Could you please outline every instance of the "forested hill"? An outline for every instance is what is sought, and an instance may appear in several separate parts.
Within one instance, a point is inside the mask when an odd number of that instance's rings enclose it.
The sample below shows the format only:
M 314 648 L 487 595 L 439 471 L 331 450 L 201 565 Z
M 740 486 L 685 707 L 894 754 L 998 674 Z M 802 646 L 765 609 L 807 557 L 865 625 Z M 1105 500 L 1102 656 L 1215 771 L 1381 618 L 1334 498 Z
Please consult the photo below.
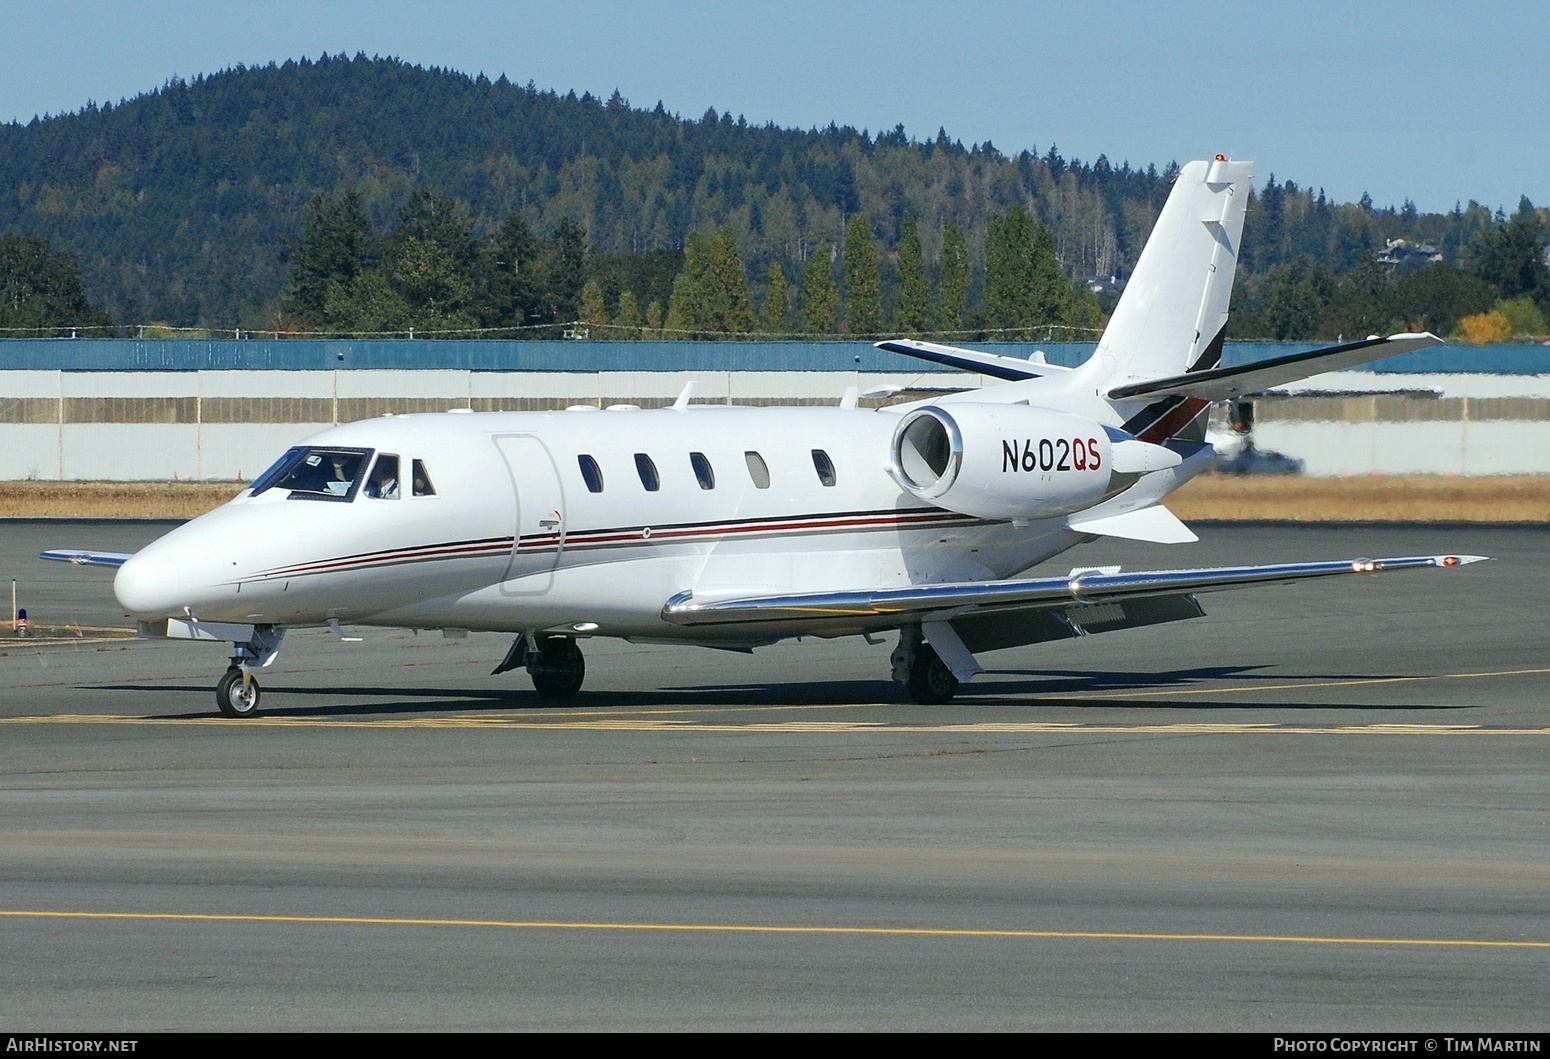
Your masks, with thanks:
M 757 297 L 773 263 L 793 277 L 816 247 L 843 245 L 848 220 L 864 215 L 883 251 L 885 300 L 892 298 L 890 253 L 898 246 L 906 213 L 915 217 L 927 269 L 935 273 L 946 219 L 967 234 L 971 257 L 980 263 L 990 219 L 1020 203 L 1051 230 L 1057 260 L 1072 280 L 1128 273 L 1167 193 L 1176 168 L 1067 161 L 1054 149 L 1008 156 L 989 144 L 965 147 L 945 133 L 921 143 L 899 129 L 876 135 L 836 126 L 806 132 L 752 124 L 712 110 L 695 120 L 590 95 L 576 96 L 387 59 L 340 56 L 176 80 L 122 105 L 88 105 L 82 112 L 0 126 L 0 231 L 38 235 L 79 260 L 91 299 L 119 321 L 219 327 L 273 327 L 291 274 L 285 247 L 298 239 L 309 201 L 355 192 L 378 229 L 390 229 L 417 189 L 427 188 L 467 203 L 479 231 L 489 233 L 515 215 L 540 234 L 574 221 L 597 254 L 630 254 L 682 247 L 688 233 L 729 226 Z M 1494 218 L 1478 205 L 1440 215 L 1333 202 L 1290 180 L 1266 186 L 1251 209 L 1243 265 L 1251 275 L 1294 260 L 1341 275 L 1396 236 L 1433 244 L 1451 262 Z

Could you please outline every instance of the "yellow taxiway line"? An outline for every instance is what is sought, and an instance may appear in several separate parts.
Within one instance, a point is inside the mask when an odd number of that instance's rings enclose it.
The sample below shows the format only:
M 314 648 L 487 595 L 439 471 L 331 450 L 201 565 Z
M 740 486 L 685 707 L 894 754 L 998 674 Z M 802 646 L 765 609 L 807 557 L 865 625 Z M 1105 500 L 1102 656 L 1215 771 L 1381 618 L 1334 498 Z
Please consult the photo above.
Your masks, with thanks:
M 1550 950 L 1550 941 L 1517 939 L 1354 937 L 1308 935 L 960 928 L 769 924 L 612 922 L 413 917 L 321 916 L 262 914 L 120 912 L 68 910 L 0 910 L 0 919 L 20 919 L 213 923 L 243 924 L 487 929 L 541 931 L 586 931 L 910 937 L 982 939 L 987 938 L 1147 942 L 1168 941 L 1261 944 L 1517 949 Z
M 893 723 L 885 720 L 803 720 L 710 722 L 705 719 L 716 714 L 778 713 L 785 715 L 808 711 L 882 710 L 902 705 L 895 703 L 872 703 L 693 706 L 638 708 L 619 707 L 567 708 L 542 707 L 522 712 L 404 718 L 338 718 L 263 716 L 236 721 L 218 717 L 165 717 L 95 714 L 36 715 L 0 718 L 0 726 L 41 724 L 226 725 L 321 728 L 493 728 L 502 730 L 764 732 L 831 734 L 845 732 L 1004 734 L 1072 733 L 1139 734 L 1548 735 L 1550 727 L 1492 727 L 1468 724 L 1382 723 L 1308 725 L 1249 722 L 1201 722 L 1134 724 L 1039 721 Z M 1427 675 L 1192 688 L 1166 688 L 1036 693 L 1015 698 L 1012 704 L 1131 701 L 1140 699 L 1219 696 L 1406 683 L 1547 675 L 1550 667 Z

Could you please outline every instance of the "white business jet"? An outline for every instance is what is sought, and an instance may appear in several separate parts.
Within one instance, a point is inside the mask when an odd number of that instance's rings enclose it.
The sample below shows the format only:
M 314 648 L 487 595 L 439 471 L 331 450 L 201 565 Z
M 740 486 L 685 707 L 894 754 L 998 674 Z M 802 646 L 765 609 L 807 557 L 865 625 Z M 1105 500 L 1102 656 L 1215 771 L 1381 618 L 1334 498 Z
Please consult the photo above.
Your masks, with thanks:
M 917 341 L 880 342 L 881 348 L 962 368 L 1001 383 L 868 411 L 852 389 L 832 408 L 756 408 L 691 404 L 691 385 L 671 408 L 403 415 L 332 427 L 289 450 L 238 497 L 131 555 L 58 551 L 44 557 L 120 566 L 113 590 L 144 635 L 232 642 L 235 651 L 216 691 L 220 711 L 234 718 L 254 715 L 261 696 L 255 672 L 273 664 L 287 627 L 356 625 L 516 634 L 495 674 L 525 666 L 541 696 L 564 699 L 580 690 L 585 670 L 579 641 L 602 636 L 745 651 L 791 637 L 899 634 L 891 674 L 918 703 L 946 703 L 978 671 L 978 652 L 1201 616 L 1198 592 L 1337 575 L 1467 565 L 1479 556 L 1430 556 L 1125 573 L 1116 568 L 1078 569 L 1063 577 L 1019 577 L 1036 564 L 1099 536 L 1176 544 L 1197 539 L 1160 501 L 1213 462 L 1203 431 L 1209 403 L 1436 343 L 1432 334 L 1398 334 L 1226 369 L 1219 362 L 1253 165 L 1220 157 L 1185 165 L 1094 355 L 1076 369 Z

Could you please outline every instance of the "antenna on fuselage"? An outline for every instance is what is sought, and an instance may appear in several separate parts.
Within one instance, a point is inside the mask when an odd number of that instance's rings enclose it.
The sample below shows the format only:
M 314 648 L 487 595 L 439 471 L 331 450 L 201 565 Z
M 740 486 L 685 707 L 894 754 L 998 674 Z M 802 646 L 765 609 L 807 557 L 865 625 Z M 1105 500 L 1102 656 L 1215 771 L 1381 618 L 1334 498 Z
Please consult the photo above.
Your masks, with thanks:
M 694 379 L 687 382 L 682 391 L 671 407 L 675 409 L 682 409 L 687 408 L 689 404 L 696 385 Z

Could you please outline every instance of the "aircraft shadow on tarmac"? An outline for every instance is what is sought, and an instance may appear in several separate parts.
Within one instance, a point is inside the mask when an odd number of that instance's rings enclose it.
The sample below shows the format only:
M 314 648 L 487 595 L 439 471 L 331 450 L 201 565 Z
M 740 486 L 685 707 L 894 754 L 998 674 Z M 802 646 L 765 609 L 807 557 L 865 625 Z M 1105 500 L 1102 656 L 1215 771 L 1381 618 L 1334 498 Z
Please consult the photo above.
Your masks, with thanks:
M 1292 710 L 1425 711 L 1467 709 L 1467 704 L 1443 705 L 1410 702 L 1264 701 L 1255 685 L 1264 683 L 1294 694 L 1298 684 L 1351 684 L 1356 691 L 1368 680 L 1426 680 L 1423 674 L 1304 674 L 1291 678 L 1278 674 L 1272 664 L 1250 664 L 1145 672 L 1097 672 L 1073 670 L 991 670 L 960 691 L 952 706 L 940 708 L 945 714 L 955 708 L 983 706 L 1057 708 L 1065 710 L 1204 711 L 1285 711 Z M 835 680 L 831 681 L 728 683 L 665 687 L 656 691 L 584 691 L 571 701 L 548 700 L 525 688 L 342 687 L 271 684 L 265 687 L 265 715 L 290 717 L 393 716 L 443 712 L 633 708 L 674 706 L 687 707 L 843 706 L 884 704 L 911 705 L 894 683 L 875 680 Z M 160 696 L 185 693 L 208 697 L 211 689 L 203 685 L 116 684 L 79 687 L 81 691 L 121 691 Z M 1219 681 L 1240 681 L 1243 687 L 1200 697 L 1191 694 Z M 196 713 L 173 715 L 204 719 L 210 714 L 202 708 Z M 1169 690 L 1180 691 L 1180 698 L 1166 696 Z

